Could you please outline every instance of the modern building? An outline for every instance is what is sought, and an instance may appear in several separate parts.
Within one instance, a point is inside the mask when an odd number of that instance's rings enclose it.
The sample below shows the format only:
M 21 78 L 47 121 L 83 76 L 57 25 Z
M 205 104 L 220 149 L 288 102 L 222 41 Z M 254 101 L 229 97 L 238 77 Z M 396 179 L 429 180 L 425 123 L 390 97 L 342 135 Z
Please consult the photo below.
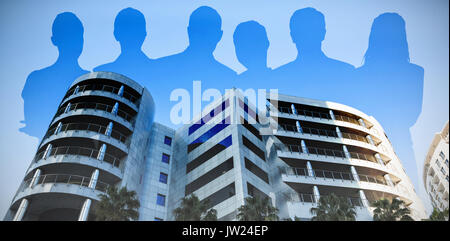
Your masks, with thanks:
M 237 211 L 248 196 L 269 197 L 273 205 L 278 208 L 280 219 L 292 218 L 311 219 L 310 209 L 316 205 L 320 197 L 333 193 L 346 198 L 357 209 L 357 220 L 371 220 L 373 209 L 370 205 L 373 201 L 383 198 L 404 200 L 415 220 L 425 218 L 424 208 L 381 126 L 374 118 L 348 106 L 336 103 L 268 93 L 258 97 L 263 103 L 256 103 L 256 99 L 236 89 L 231 90 L 205 107 L 203 111 L 189 123 L 175 130 L 153 121 L 154 103 L 148 91 L 124 76 L 107 72 L 94 72 L 79 77 L 72 85 L 63 99 L 13 200 L 5 220 L 91 220 L 95 218 L 94 210 L 101 194 L 111 185 L 135 190 L 140 201 L 139 220 L 175 220 L 173 212 L 180 204 L 182 198 L 194 193 L 203 202 L 207 202 L 210 208 L 217 209 L 218 220 L 236 220 Z
M 260 112 L 240 91 L 232 90 L 207 107 L 192 123 L 176 131 L 169 204 L 168 219 L 173 220 L 173 210 L 179 206 L 181 198 L 192 193 L 196 194 L 200 200 L 209 200 L 209 206 L 217 210 L 219 220 L 235 220 L 238 208 L 244 204 L 245 197 L 251 196 L 270 197 L 274 206 L 280 210 L 279 215 L 282 219 L 295 217 L 305 220 L 311 219 L 310 209 L 316 205 L 320 197 L 332 193 L 346 198 L 357 209 L 357 220 L 372 220 L 373 210 L 371 203 L 382 198 L 403 200 L 411 211 L 414 219 L 419 220 L 425 217 L 424 208 L 380 124 L 372 117 L 345 105 L 290 96 L 267 94 L 267 103 L 268 113 Z
M 32 161 L 6 215 L 4 220 L 92 220 L 94 216 L 92 210 L 99 200 L 99 194 L 103 194 L 109 185 L 123 186 L 136 191 L 140 199 L 142 213 L 152 215 L 165 215 L 165 211 L 149 204 L 148 200 L 152 194 L 144 188 L 152 186 L 156 182 L 147 176 L 161 169 L 161 173 L 168 173 L 170 169 L 169 164 L 158 165 L 152 155 L 158 154 L 157 146 L 149 148 L 150 142 L 156 142 L 159 136 L 163 144 L 164 137 L 171 138 L 173 133 L 153 123 L 154 103 L 151 94 L 135 82 L 121 75 L 105 72 L 97 72 L 84 75 L 75 80 L 64 97 L 40 144 Z M 168 189 L 166 184 L 158 191 L 167 195 Z M 163 150 L 167 155 L 171 155 L 171 146 Z
M 449 123 L 447 122 L 440 133 L 436 133 L 428 151 L 424 164 L 423 179 L 425 187 L 434 208 L 436 208 L 441 211 L 448 209 L 449 205 Z

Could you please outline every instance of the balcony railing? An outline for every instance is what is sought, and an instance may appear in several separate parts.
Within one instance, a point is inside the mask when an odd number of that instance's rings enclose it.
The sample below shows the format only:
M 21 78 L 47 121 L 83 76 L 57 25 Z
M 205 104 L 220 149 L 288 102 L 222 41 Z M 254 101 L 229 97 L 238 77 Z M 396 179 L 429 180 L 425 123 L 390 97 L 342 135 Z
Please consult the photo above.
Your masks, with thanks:
M 293 145 L 287 144 L 289 145 L 285 145 L 287 149 L 287 151 L 292 152 L 296 152 L 311 155 L 320 155 L 333 157 L 346 158 L 344 151 L 337 150 L 331 149 L 319 148 L 311 147 L 307 147 L 308 151 L 309 152 L 304 151 L 301 146 L 297 145 Z M 351 158 L 356 159 L 368 161 L 377 163 L 377 161 L 375 157 L 371 155 L 355 152 L 348 152 Z
M 117 95 L 118 95 L 120 88 L 114 87 L 114 86 L 99 84 L 90 84 L 86 85 L 80 85 L 77 93 L 81 93 L 87 91 L 103 91 L 113 93 Z M 123 92 L 123 97 L 127 99 L 133 103 L 136 104 L 138 98 L 136 97 L 132 94 L 126 91 Z M 69 96 L 74 94 L 76 88 L 77 87 L 73 88 L 68 92 L 66 96 Z
M 106 135 L 107 126 L 97 125 L 99 124 L 85 123 L 66 123 L 68 124 L 63 124 L 59 132 L 63 132 L 72 130 L 81 131 L 88 131 Z M 127 137 L 123 134 L 120 132 L 113 130 L 112 130 L 110 136 L 115 139 L 125 144 L 127 144 Z M 44 137 L 44 140 L 45 139 L 55 134 L 56 127 L 53 128 L 47 131 L 47 133 Z
M 308 169 L 304 168 L 300 168 L 284 167 L 283 174 L 289 175 L 302 176 L 308 178 L 319 178 L 335 180 L 350 181 L 355 181 L 355 177 L 352 173 L 348 172 L 341 172 L 325 170 L 313 169 L 310 170 L 312 176 L 309 176 Z M 360 174 L 358 174 L 359 182 L 366 182 L 375 183 L 383 185 L 388 185 L 384 178 L 380 177 Z
M 339 134 L 335 131 L 323 129 L 311 128 L 306 127 L 302 127 L 302 134 L 306 134 L 315 135 L 328 138 L 339 138 Z M 342 136 L 342 138 L 354 140 L 366 143 L 369 143 L 365 137 L 351 133 L 343 132 L 341 132 Z M 281 130 L 287 131 L 290 132 L 294 132 L 299 133 L 297 127 L 294 125 L 280 124 Z
M 319 199 L 321 197 L 327 196 L 325 195 L 317 196 L 313 194 L 299 193 L 295 193 L 297 194 L 292 194 L 290 197 L 290 201 L 293 202 L 307 203 L 311 203 L 315 204 Z M 365 207 L 365 202 L 360 198 L 338 196 L 348 201 L 351 206 L 358 207 Z
M 76 185 L 84 187 L 89 187 L 89 184 L 91 180 L 91 178 L 77 175 L 63 174 L 47 174 L 45 175 L 40 175 L 35 185 L 41 185 L 50 183 L 59 184 L 63 184 Z M 108 188 L 109 184 L 97 180 L 95 187 L 95 190 L 101 191 L 102 192 L 106 192 L 107 188 Z M 29 178 L 23 182 L 22 189 L 22 191 L 29 186 L 33 178 Z
M 295 110 L 297 111 L 297 115 L 300 115 L 308 117 L 323 119 L 332 120 L 331 116 L 327 113 L 314 111 L 304 110 Z M 357 119 L 346 116 L 340 115 L 334 115 L 336 120 L 347 122 L 361 126 L 358 120 Z M 294 114 L 291 108 L 287 107 L 278 107 L 279 112 L 290 114 Z
M 113 106 L 99 103 L 91 102 L 81 102 L 77 103 L 72 103 L 68 111 L 74 111 L 80 109 L 90 109 L 99 110 L 111 113 L 113 109 Z M 133 123 L 134 119 L 131 115 L 121 110 L 118 110 L 116 115 L 131 123 Z M 56 117 L 66 112 L 66 108 L 64 107 L 59 109 L 55 116 Z
M 103 160 L 99 160 L 97 159 L 99 152 L 100 151 L 95 149 L 82 147 L 72 146 L 61 146 L 59 147 L 53 147 L 49 153 L 49 157 L 52 156 L 65 155 L 84 156 L 92 159 L 96 159 L 97 161 L 104 162 L 108 163 L 115 167 L 119 167 L 120 165 L 121 159 L 107 153 L 105 153 Z M 34 162 L 38 162 L 40 160 L 44 157 L 45 151 L 44 151 L 37 153 L 34 159 Z

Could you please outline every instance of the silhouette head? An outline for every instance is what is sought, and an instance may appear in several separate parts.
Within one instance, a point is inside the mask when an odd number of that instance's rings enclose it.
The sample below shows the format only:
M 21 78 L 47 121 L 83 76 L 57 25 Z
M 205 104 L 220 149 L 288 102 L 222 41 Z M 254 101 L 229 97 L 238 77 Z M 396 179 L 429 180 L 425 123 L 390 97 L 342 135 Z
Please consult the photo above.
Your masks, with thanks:
M 364 57 L 364 63 L 383 63 L 387 62 L 391 63 L 394 62 L 398 63 L 405 62 L 409 63 L 409 52 L 404 20 L 398 13 L 383 13 L 374 19 L 369 38 L 369 45 Z
M 299 50 L 306 51 L 316 49 L 321 47 L 321 44 L 324 39 L 326 31 L 324 15 L 320 12 L 313 8 L 308 7 L 295 11 L 290 20 L 290 33 L 293 41 L 296 45 Z
M 140 49 L 144 41 L 147 34 L 146 29 L 146 23 L 144 15 L 139 11 L 135 9 L 131 8 L 127 8 L 120 11 L 117 15 L 115 19 L 114 26 L 114 35 L 116 40 L 120 43 L 122 48 L 129 49 Z
M 269 41 L 267 36 L 266 29 L 256 21 L 248 21 L 239 24 L 236 28 L 234 32 L 233 38 L 237 57 L 240 63 L 244 65 L 248 69 L 266 67 L 267 65 L 267 52 L 269 45 Z
M 220 16 L 217 11 L 210 7 L 203 6 L 196 9 L 191 15 L 189 21 L 188 31 L 189 41 L 189 46 L 197 51 L 200 51 L 208 53 L 212 53 L 215 49 L 222 36 L 223 32 L 221 28 L 222 21 Z
M 53 44 L 58 48 L 60 55 L 66 58 L 74 58 L 78 59 L 81 54 L 83 47 L 83 37 L 84 29 L 82 24 L 78 17 L 74 14 L 70 12 L 64 12 L 57 15 L 53 23 L 52 28 L 52 35 L 51 40 Z

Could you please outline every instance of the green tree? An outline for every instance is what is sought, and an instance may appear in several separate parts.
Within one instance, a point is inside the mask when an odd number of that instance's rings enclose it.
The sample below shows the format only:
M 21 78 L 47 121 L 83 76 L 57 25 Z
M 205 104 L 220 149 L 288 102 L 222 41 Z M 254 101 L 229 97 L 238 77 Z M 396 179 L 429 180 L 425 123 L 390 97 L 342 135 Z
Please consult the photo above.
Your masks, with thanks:
M 372 203 L 375 208 L 373 212 L 374 216 L 373 217 L 374 221 L 414 221 L 409 215 L 410 211 L 405 205 L 404 201 L 400 200 L 401 199 L 393 198 L 392 202 L 387 199 L 381 199 Z
M 182 198 L 180 207 L 176 208 L 173 212 L 176 221 L 217 221 L 217 211 L 214 209 L 208 209 L 208 201 L 200 201 L 198 197 L 194 193 L 192 195 Z
M 278 210 L 277 208 L 273 207 L 268 197 L 263 198 L 255 197 L 247 197 L 245 200 L 245 205 L 242 205 L 238 210 L 237 218 L 241 221 L 278 221 L 279 217 L 277 216 Z
M 432 213 L 429 218 L 430 219 L 425 219 L 425 221 L 448 221 L 449 215 L 449 210 L 448 208 L 443 211 L 439 211 L 437 208 L 434 208 Z
M 339 197 L 334 194 L 332 194 L 325 196 L 321 196 L 319 200 L 319 204 L 317 206 L 310 209 L 311 214 L 313 214 L 312 221 L 354 221 L 356 218 L 356 214 L 355 209 L 345 198 Z
M 106 191 L 106 194 L 99 194 L 100 200 L 95 210 L 96 221 L 128 221 L 137 220 L 139 216 L 138 209 L 140 207 L 140 203 L 138 199 L 135 191 L 128 191 L 126 187 L 122 187 L 119 191 L 117 187 L 109 186 Z

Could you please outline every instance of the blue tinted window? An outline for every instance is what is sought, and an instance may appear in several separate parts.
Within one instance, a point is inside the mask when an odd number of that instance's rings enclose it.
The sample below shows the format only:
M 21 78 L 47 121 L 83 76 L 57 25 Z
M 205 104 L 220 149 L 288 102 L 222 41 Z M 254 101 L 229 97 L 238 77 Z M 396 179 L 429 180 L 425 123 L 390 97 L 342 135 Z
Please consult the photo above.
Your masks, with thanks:
M 199 146 L 203 143 L 207 141 L 212 137 L 228 126 L 230 122 L 230 118 L 228 115 L 228 117 L 217 124 L 198 138 L 188 145 L 188 153 L 189 153 L 193 150 Z
M 165 144 L 171 146 L 172 140 L 172 138 L 165 136 L 164 143 Z
M 227 99 L 209 113 L 201 118 L 201 119 L 191 126 L 190 126 L 188 131 L 188 135 L 190 135 L 193 133 L 218 114 L 225 110 L 229 105 L 229 100 Z
M 160 173 L 160 176 L 159 181 L 163 183 L 167 184 L 168 175 L 164 173 Z
M 163 153 L 162 156 L 162 162 L 167 163 L 168 164 L 170 160 L 170 155 Z
M 157 204 L 163 206 L 165 206 L 165 197 L 166 199 L 165 195 L 159 194 L 157 194 Z

